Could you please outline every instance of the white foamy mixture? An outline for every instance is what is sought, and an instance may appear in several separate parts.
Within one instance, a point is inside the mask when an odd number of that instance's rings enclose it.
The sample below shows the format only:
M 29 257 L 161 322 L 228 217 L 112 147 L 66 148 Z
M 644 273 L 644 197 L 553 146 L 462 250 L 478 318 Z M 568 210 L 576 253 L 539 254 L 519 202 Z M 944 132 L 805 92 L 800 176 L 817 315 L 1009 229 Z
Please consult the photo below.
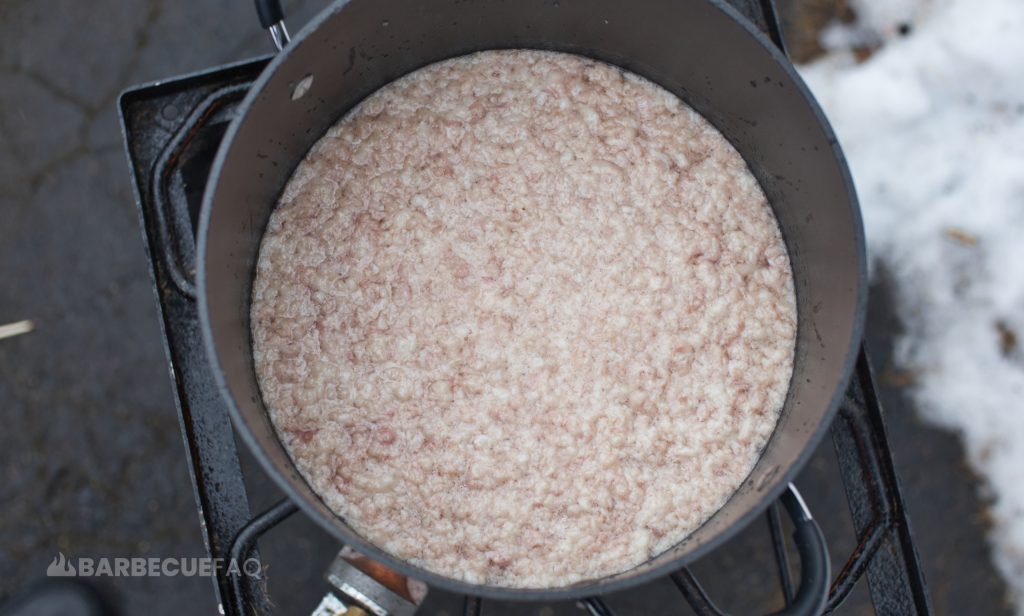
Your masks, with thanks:
M 271 418 L 300 471 L 328 505 L 368 540 L 394 555 L 453 578 L 508 587 L 553 587 L 627 570 L 676 544 L 715 512 L 748 475 L 776 424 L 792 370 L 796 316 L 791 270 L 783 241 L 765 197 L 739 155 L 711 125 L 665 90 L 614 67 L 572 55 L 530 51 L 493 51 L 435 64 L 386 86 L 363 102 L 324 136 L 295 171 L 269 224 L 258 263 L 252 311 L 256 369 Z

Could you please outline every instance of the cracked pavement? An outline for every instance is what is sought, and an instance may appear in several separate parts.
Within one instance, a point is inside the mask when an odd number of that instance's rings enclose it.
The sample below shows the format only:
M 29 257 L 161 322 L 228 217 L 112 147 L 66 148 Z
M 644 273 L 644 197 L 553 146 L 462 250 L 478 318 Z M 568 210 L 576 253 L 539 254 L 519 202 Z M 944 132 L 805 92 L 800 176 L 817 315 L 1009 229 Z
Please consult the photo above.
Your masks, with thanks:
M 248 1 L 211 3 L 0 0 L 0 324 L 32 318 L 37 331 L 0 342 L 0 504 L 0 600 L 43 576 L 56 551 L 85 556 L 197 556 L 205 555 L 188 475 L 116 114 L 116 96 L 125 87 L 269 52 L 272 48 Z M 955 436 L 920 424 L 898 386 L 883 380 L 883 392 L 910 511 L 938 613 L 1006 613 L 1005 588 L 986 560 L 984 508 Z M 103 578 L 101 588 L 125 614 L 195 614 L 215 611 L 210 581 L 198 577 Z M 318 573 L 319 562 L 305 562 L 318 537 L 306 520 L 295 520 L 296 544 L 282 534 L 268 550 L 277 558 L 300 561 L 271 560 L 279 573 L 270 583 L 289 592 Z M 884 375 L 891 334 L 899 329 L 886 308 L 884 288 L 869 330 L 878 372 Z M 743 558 L 744 550 L 737 546 L 724 553 L 717 597 L 744 585 L 727 563 Z M 325 1 L 289 2 L 289 26 L 296 31 Z M 835 484 L 819 485 L 811 506 L 842 496 Z M 852 613 L 867 613 L 865 591 L 852 598 Z M 259 499 L 271 503 L 273 490 L 263 478 Z
M 184 456 L 123 149 L 116 107 L 117 95 L 128 86 L 270 52 L 272 48 L 248 2 L 219 3 L 32 1 L 0 1 L 0 168 L 0 324 L 30 318 L 37 325 L 34 332 L 0 342 L 0 409 L 6 429 L 0 429 L 0 598 L 43 576 L 56 551 L 85 556 L 205 556 Z M 99 586 L 125 613 L 182 614 L 214 612 L 211 582 L 200 577 L 106 578 Z M 290 3 L 293 30 L 324 3 Z

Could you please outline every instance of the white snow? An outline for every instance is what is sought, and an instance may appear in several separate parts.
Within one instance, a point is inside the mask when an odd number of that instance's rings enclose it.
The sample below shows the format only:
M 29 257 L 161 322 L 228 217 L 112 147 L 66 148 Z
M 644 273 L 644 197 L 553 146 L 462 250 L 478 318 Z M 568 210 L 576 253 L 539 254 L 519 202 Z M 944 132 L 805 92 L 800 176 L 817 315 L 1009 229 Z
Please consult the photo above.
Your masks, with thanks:
M 987 480 L 994 494 L 992 544 L 997 565 L 1016 594 L 1019 613 L 1024 614 L 1024 357 L 1020 347 L 1004 353 L 1000 329 L 1013 330 L 1024 344 L 1024 3 L 1019 0 L 948 0 L 934 3 L 917 0 L 860 0 L 853 3 L 861 18 L 857 25 L 829 27 L 822 38 L 831 53 L 801 70 L 832 122 L 847 155 L 860 196 L 873 266 L 883 264 L 896 278 L 899 311 L 908 329 L 897 345 L 900 368 L 914 373 L 914 396 L 924 417 L 962 433 L 972 466 Z M 865 62 L 857 64 L 846 46 L 874 40 L 885 44 Z M 912 23 L 910 36 L 898 36 L 898 23 Z

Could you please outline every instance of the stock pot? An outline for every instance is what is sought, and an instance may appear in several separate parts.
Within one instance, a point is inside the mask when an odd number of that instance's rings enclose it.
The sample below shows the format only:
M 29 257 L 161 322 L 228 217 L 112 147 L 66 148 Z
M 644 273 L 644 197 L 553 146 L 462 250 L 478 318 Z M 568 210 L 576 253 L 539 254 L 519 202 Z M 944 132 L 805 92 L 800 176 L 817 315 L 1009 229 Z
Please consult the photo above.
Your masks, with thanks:
M 793 518 L 802 559 L 802 584 L 791 613 L 812 613 L 822 606 L 829 578 L 827 553 L 821 535 L 790 484 L 829 427 L 847 383 L 860 345 L 866 298 L 864 237 L 857 203 L 847 166 L 825 117 L 783 53 L 730 6 L 718 0 L 444 0 L 351 0 L 330 5 L 288 43 L 277 8 L 264 1 L 262 16 L 284 47 L 253 84 L 221 144 L 205 193 L 199 227 L 198 284 L 202 331 L 214 370 L 240 435 L 269 473 L 309 516 L 350 546 L 397 571 L 440 587 L 467 595 L 527 600 L 550 600 L 594 596 L 645 582 L 677 569 L 719 545 L 781 496 Z M 249 315 L 252 285 L 261 238 L 279 195 L 295 167 L 323 133 L 363 98 L 391 81 L 428 64 L 479 50 L 529 48 L 575 53 L 620 66 L 667 88 L 708 119 L 739 151 L 763 187 L 778 220 L 793 267 L 798 313 L 798 330 L 794 372 L 779 423 L 754 470 L 720 510 L 678 545 L 629 571 L 560 588 L 509 588 L 475 585 L 431 573 L 388 554 L 364 540 L 326 506 L 301 476 L 279 440 L 263 404 L 254 369 Z

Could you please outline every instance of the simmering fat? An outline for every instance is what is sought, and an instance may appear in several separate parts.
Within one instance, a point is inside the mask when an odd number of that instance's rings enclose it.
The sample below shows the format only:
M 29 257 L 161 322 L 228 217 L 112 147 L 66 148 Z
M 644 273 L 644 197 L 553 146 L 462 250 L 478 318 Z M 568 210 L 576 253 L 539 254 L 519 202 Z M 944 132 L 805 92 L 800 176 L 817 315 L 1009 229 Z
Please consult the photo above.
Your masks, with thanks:
M 775 426 L 791 375 L 797 324 L 791 271 L 784 243 L 764 195 L 740 156 L 708 122 L 661 87 L 612 66 L 573 55 L 521 50 L 484 52 L 428 66 L 377 91 L 330 129 L 300 164 L 286 187 L 263 239 L 254 286 L 252 317 L 256 369 L 270 417 L 299 470 L 328 505 L 368 540 L 392 554 L 438 573 L 470 582 L 513 587 L 553 587 L 627 570 L 677 543 L 712 515 L 747 477 Z

